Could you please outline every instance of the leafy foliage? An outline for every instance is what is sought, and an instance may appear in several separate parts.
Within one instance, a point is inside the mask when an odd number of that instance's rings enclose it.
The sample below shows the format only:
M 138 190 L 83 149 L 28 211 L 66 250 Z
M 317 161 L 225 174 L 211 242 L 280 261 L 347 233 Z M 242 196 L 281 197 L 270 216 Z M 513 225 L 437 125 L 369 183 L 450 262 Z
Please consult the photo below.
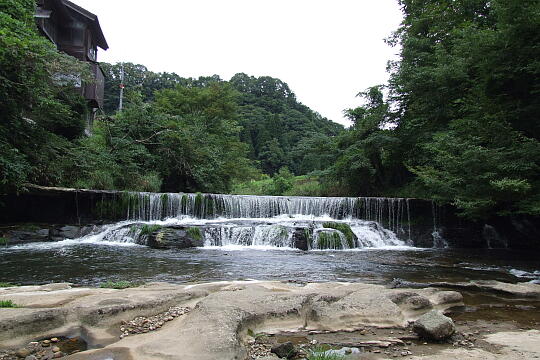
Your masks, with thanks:
M 533 1 L 497 0 L 459 0 L 448 3 L 430 0 L 399 0 L 404 16 L 404 22 L 388 41 L 392 45 L 401 44 L 400 60 L 389 64 L 391 78 L 388 86 L 390 97 L 385 101 L 381 87 L 374 87 L 361 94 L 365 105 L 345 112 L 354 125 L 337 140 L 337 161 L 323 173 L 326 184 L 338 184 L 331 193 L 382 196 L 398 195 L 433 199 L 456 205 L 464 216 L 471 218 L 483 218 L 495 215 L 540 214 L 540 172 L 539 164 L 540 154 L 538 114 L 540 110 L 540 26 L 540 3 Z
M 0 308 L 16 308 L 20 307 L 20 306 L 16 304 L 11 300 L 0 300 Z
M 229 82 L 225 82 L 217 75 L 195 79 L 191 78 L 183 78 L 174 73 L 153 73 L 143 66 L 127 63 L 111 65 L 103 62 L 102 66 L 106 74 L 105 95 L 105 111 L 112 114 L 117 109 L 121 68 L 124 72 L 124 83 L 127 89 L 140 92 L 145 102 L 157 101 L 167 110 L 184 112 L 197 109 L 211 93 L 210 89 L 219 85 L 228 86 L 237 92 L 231 92 L 230 105 L 234 102 L 240 139 L 244 143 L 248 145 L 248 157 L 258 162 L 262 172 L 272 175 L 283 167 L 287 167 L 295 174 L 306 174 L 312 171 L 323 169 L 331 164 L 332 159 L 325 154 L 319 157 L 319 152 L 311 149 L 327 146 L 327 138 L 338 134 L 343 130 L 342 126 L 323 117 L 297 101 L 296 96 L 283 81 L 269 77 L 255 77 L 240 73 L 233 76 Z M 185 102 L 181 94 L 177 94 L 177 98 L 170 103 L 164 103 L 158 94 L 170 94 L 177 86 L 187 89 L 201 88 L 200 98 Z
M 411 173 L 417 176 L 414 180 L 422 195 L 453 203 L 468 217 L 478 218 L 494 214 L 524 213 L 539 214 L 540 205 L 538 192 L 540 151 L 538 114 L 540 109 L 540 64 L 537 59 L 540 55 L 540 4 L 536 1 L 493 0 L 457 0 L 449 7 L 439 2 L 401 0 L 405 19 L 391 41 L 402 44 L 401 61 L 392 65 L 393 72 L 390 86 L 397 109 L 395 136 L 402 142 L 395 157 L 400 157 Z
M 64 148 L 69 145 L 69 141 L 81 135 L 84 129 L 84 100 L 72 90 L 72 83 L 58 81 L 59 75 L 71 75 L 88 81 L 89 70 L 85 65 L 66 55 L 60 54 L 48 40 L 38 34 L 33 18 L 34 2 L 29 0 L 20 1 L 6 0 L 0 6 L 0 188 L 0 192 L 21 191 L 27 181 L 47 185 L 55 184 L 61 177 L 61 172 L 55 161 L 61 157 Z

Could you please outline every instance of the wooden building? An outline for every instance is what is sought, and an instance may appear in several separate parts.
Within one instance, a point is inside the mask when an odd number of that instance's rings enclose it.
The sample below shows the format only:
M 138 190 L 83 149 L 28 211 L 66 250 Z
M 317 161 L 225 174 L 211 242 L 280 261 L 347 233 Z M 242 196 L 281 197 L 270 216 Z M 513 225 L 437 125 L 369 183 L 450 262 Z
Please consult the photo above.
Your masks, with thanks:
M 98 47 L 104 50 L 108 50 L 108 45 L 101 29 L 97 16 L 68 0 L 37 0 L 37 5 L 35 17 L 37 25 L 42 34 L 55 44 L 57 49 L 82 61 L 90 63 L 95 82 L 88 84 L 80 84 L 79 90 L 87 101 L 89 107 L 88 128 L 90 132 L 96 112 L 103 107 L 104 91 L 104 76 L 97 61 L 97 55 Z

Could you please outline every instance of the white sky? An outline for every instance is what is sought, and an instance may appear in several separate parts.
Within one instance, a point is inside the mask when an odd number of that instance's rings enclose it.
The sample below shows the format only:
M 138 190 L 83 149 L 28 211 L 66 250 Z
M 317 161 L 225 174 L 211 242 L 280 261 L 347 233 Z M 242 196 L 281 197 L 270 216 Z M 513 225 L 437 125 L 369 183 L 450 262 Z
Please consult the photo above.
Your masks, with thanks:
M 387 61 L 395 57 L 398 49 L 387 46 L 383 41 L 401 22 L 402 16 L 396 0 L 176 0 L 71 0 L 97 15 L 109 45 L 109 50 L 98 52 L 98 60 L 114 63 L 123 61 L 143 64 L 154 72 L 174 72 L 184 77 L 196 77 L 217 74 L 227 80 L 239 71 L 255 76 L 267 75 L 278 78 L 287 83 L 300 101 L 324 116 L 343 124 L 347 123 L 342 114 L 343 109 L 358 106 L 361 100 L 354 95 L 370 86 L 385 83 L 388 77 L 385 69 Z

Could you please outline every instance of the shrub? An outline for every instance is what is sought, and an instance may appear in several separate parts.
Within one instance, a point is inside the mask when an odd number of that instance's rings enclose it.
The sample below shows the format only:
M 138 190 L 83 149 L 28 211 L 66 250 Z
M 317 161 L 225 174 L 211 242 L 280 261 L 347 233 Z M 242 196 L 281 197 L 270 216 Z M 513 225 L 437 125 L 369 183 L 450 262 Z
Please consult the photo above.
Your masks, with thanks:
M 199 241 L 203 238 L 201 230 L 199 227 L 191 227 L 187 229 L 187 234 L 194 239 Z
M 152 225 L 148 224 L 144 224 L 141 228 L 140 232 L 140 236 L 148 236 L 162 228 L 162 226 L 155 224 Z
M 16 308 L 20 306 L 16 304 L 11 300 L 0 300 L 0 308 Z

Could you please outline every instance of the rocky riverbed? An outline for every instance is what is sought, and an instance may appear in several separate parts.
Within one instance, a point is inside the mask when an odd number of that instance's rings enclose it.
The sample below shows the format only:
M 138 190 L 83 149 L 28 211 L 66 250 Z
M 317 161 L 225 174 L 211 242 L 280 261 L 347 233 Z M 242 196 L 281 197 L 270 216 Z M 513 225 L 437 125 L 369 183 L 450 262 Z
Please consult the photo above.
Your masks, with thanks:
M 276 359 L 280 357 L 302 359 L 313 351 L 340 354 L 352 359 L 497 359 L 532 359 L 540 357 L 540 285 L 492 282 L 448 284 L 442 287 L 409 288 L 357 283 L 328 283 L 252 282 L 225 282 L 181 285 L 154 283 L 123 290 L 75 287 L 71 284 L 55 284 L 4 288 L 0 289 L 0 302 L 9 300 L 18 307 L 0 309 L 0 359 L 45 359 L 65 357 L 71 359 L 209 359 Z M 436 328 L 447 322 L 442 314 L 446 314 L 452 323 L 451 331 L 437 341 L 415 330 L 415 325 L 429 313 L 436 317 L 425 322 L 425 326 Z M 63 343 L 80 342 L 80 348 L 66 348 Z

